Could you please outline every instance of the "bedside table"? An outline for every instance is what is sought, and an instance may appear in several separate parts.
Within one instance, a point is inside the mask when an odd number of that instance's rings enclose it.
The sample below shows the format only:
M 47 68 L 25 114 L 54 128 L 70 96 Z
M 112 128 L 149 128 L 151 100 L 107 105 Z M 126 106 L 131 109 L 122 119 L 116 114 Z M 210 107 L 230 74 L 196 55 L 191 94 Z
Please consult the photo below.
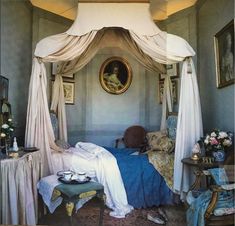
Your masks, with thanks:
M 190 167 L 195 167 L 195 169 L 194 173 L 196 176 L 196 178 L 194 182 L 191 186 L 189 190 L 193 190 L 201 188 L 201 181 L 203 176 L 206 176 L 206 183 L 208 186 L 209 180 L 209 179 L 207 175 L 205 175 L 203 171 L 208 169 L 211 168 L 215 168 L 220 167 L 224 165 L 224 162 L 216 162 L 206 163 L 202 161 L 202 159 L 197 160 L 193 160 L 190 158 L 185 158 L 181 160 L 182 163 L 189 166 Z

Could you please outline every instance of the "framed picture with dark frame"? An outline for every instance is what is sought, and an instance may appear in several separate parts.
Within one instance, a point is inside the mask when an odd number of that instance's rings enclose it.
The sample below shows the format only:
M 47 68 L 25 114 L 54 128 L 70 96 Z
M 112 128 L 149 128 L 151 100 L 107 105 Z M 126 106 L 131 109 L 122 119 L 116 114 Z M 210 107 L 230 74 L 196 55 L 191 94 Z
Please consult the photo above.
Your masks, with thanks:
M 178 99 L 177 94 L 178 90 L 177 89 L 177 80 L 172 80 L 172 84 L 173 102 L 174 104 L 177 103 L 177 97 Z M 162 104 L 162 101 L 164 89 L 164 81 L 159 81 L 158 92 L 159 104 Z
M 0 75 L 0 99 L 4 99 L 8 100 L 8 94 L 9 84 L 9 80 L 7 78 Z
M 217 33 L 215 34 L 214 39 L 215 52 L 216 72 L 216 76 L 217 88 L 221 88 L 235 83 L 234 68 L 234 20 L 232 20 L 224 27 Z
M 166 74 L 163 74 L 159 74 L 159 80 L 164 81 L 166 75 L 167 74 L 168 76 L 169 75 L 171 79 L 179 78 L 179 63 L 175 63 L 177 64 L 171 64 L 165 65 L 166 70 Z
M 111 57 L 107 59 L 102 63 L 99 74 L 99 78 L 102 88 L 107 92 L 112 94 L 116 94 L 116 95 L 124 93 L 129 87 L 131 83 L 132 79 L 132 71 L 130 66 L 128 62 L 123 58 L 115 56 L 116 57 Z

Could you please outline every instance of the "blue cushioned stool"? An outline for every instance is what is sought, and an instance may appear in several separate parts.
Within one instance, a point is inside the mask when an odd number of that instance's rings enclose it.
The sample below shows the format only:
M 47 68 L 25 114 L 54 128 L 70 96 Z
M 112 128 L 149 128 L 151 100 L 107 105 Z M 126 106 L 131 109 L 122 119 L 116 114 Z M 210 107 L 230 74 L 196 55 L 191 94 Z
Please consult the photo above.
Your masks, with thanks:
M 100 212 L 99 222 L 99 226 L 101 226 L 103 221 L 104 205 L 105 200 L 104 189 L 103 185 L 97 182 L 86 182 L 88 183 L 80 184 L 61 184 L 57 186 L 56 186 L 55 190 L 59 191 L 61 194 L 66 205 L 66 210 L 68 217 L 69 215 L 71 226 L 72 224 L 72 215 L 74 207 L 75 204 L 81 199 L 94 196 L 94 197 L 98 197 L 101 201 Z
M 104 189 L 103 185 L 97 182 L 90 182 L 92 181 L 81 184 L 60 184 L 56 186 L 53 192 L 53 197 L 55 198 L 60 196 L 63 198 L 63 202 L 65 203 L 67 215 L 69 216 L 70 224 L 71 225 L 73 225 L 72 218 L 74 207 L 79 200 L 84 198 L 93 197 L 98 197 L 101 201 L 100 211 L 99 222 L 99 226 L 102 226 L 103 222 L 103 218 L 105 199 Z

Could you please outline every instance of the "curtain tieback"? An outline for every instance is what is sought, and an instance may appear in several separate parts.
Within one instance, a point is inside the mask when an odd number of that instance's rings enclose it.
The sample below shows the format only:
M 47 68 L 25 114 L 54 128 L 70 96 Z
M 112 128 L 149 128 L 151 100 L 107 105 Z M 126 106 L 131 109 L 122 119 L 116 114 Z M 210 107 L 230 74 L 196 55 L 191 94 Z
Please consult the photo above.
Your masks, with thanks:
M 191 57 L 188 57 L 186 58 L 187 62 L 187 72 L 188 74 L 192 74 L 192 68 L 191 61 Z

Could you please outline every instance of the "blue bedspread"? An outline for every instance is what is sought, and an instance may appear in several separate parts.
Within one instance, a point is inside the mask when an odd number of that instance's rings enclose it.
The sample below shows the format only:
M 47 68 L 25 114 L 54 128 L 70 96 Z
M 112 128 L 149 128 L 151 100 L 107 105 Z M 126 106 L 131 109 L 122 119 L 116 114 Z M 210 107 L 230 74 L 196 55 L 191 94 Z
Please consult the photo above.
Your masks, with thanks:
M 109 151 L 116 157 L 118 164 L 122 177 L 126 191 L 129 204 L 136 208 L 143 208 L 162 205 L 168 204 L 172 204 L 173 194 L 166 184 L 162 176 L 157 172 L 153 166 L 148 160 L 148 156 L 144 154 L 138 155 L 130 155 L 136 150 L 132 149 L 118 149 L 116 148 L 104 147 Z

